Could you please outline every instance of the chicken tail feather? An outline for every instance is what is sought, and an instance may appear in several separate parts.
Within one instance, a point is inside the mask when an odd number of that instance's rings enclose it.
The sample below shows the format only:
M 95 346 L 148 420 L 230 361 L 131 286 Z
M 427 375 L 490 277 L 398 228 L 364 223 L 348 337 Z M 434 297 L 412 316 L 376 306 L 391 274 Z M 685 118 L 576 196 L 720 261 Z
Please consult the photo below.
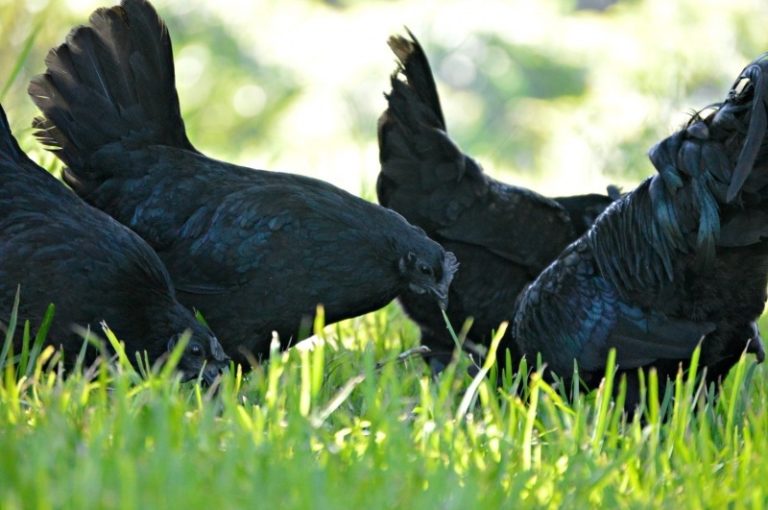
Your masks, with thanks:
M 95 10 L 87 26 L 78 26 L 70 32 L 65 43 L 51 50 L 46 58 L 46 72 L 33 78 L 28 89 L 31 98 L 44 114 L 33 122 L 37 137 L 63 160 L 70 167 L 66 177 L 68 182 L 76 187 L 80 181 L 98 180 L 99 175 L 86 175 L 82 169 L 93 155 L 105 146 L 115 143 L 165 145 L 194 150 L 186 135 L 175 85 L 171 42 L 167 28 L 154 9 L 146 0 L 123 0 L 120 6 Z

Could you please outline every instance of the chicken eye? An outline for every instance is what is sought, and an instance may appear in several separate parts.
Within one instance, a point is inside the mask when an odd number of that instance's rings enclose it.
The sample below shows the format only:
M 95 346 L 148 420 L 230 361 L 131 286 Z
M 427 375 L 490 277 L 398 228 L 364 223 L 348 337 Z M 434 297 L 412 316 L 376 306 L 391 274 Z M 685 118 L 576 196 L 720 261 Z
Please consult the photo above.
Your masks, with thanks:
M 424 264 L 420 264 L 418 268 L 421 273 L 425 275 L 431 276 L 432 274 L 432 270 L 428 265 Z
M 201 356 L 203 353 L 202 347 L 198 344 L 191 344 L 189 347 L 189 351 L 191 355 L 197 356 Z

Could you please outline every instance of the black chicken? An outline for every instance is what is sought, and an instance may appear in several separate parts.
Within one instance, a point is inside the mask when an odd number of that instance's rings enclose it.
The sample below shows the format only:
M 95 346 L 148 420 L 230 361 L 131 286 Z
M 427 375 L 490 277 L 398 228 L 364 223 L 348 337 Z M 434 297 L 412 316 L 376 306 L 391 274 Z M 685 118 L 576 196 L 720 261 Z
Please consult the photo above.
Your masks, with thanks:
M 104 320 L 125 343 L 128 354 L 146 350 L 150 360 L 156 360 L 174 346 L 179 336 L 186 330 L 193 332 L 179 365 L 186 379 L 196 377 L 202 369 L 204 380 L 210 383 L 229 362 L 215 336 L 176 300 L 171 281 L 160 259 L 141 238 L 102 212 L 86 204 L 23 153 L 11 133 L 5 113 L 0 106 L 0 262 L 0 311 L 10 314 L 19 284 L 21 288 L 19 318 L 39 327 L 49 303 L 55 303 L 55 314 L 47 340 L 51 344 L 62 345 L 67 364 L 71 366 L 84 341 L 72 326 L 95 329 Z M 97 353 L 89 349 L 87 360 L 92 360 Z M 19 348 L 21 340 L 17 334 L 15 348 Z
M 503 321 L 511 319 L 515 302 L 520 292 L 572 241 L 584 232 L 613 198 L 596 194 L 550 199 L 524 188 L 508 185 L 488 177 L 474 160 L 461 152 L 448 135 L 435 84 L 426 55 L 411 33 L 410 38 L 392 37 L 388 43 L 400 62 L 391 80 L 392 91 L 387 95 L 388 107 L 379 120 L 378 130 L 381 170 L 376 187 L 380 204 L 398 212 L 456 255 L 461 267 L 450 289 L 447 315 L 453 324 L 459 326 L 470 316 L 475 319 L 467 337 L 475 343 L 489 345 L 492 331 Z M 437 305 L 409 292 L 399 298 L 405 310 L 421 326 L 421 342 L 432 349 L 431 366 L 438 372 L 450 359 L 454 345 Z M 519 357 L 513 350 L 512 359 L 515 365 Z
M 701 366 L 706 367 L 708 380 L 722 379 L 744 351 L 756 353 L 759 362 L 764 359 L 763 346 L 755 322 L 763 309 L 768 281 L 768 144 L 766 140 L 768 85 L 768 60 L 760 58 L 745 69 L 724 102 L 692 117 L 685 127 L 651 149 L 650 158 L 658 173 L 609 207 L 589 231 L 571 245 L 523 293 L 515 316 L 513 334 L 519 348 L 530 357 L 540 353 L 550 370 L 566 379 L 570 377 L 576 360 L 580 376 L 590 388 L 597 384 L 604 372 L 608 349 L 616 348 L 618 368 L 629 377 L 628 408 L 638 403 L 637 367 L 656 366 L 662 382 L 688 363 L 693 351 L 701 341 Z
M 73 29 L 64 44 L 48 53 L 47 72 L 34 78 L 28 91 L 46 118 L 38 121 L 39 136 L 68 165 L 63 178 L 82 198 L 134 229 L 156 250 L 169 269 L 181 302 L 200 310 L 236 361 L 245 362 L 249 352 L 259 357 L 268 353 L 272 330 L 277 331 L 285 348 L 310 321 L 318 304 L 324 304 L 326 324 L 378 309 L 406 290 L 428 297 L 429 302 L 444 303 L 456 267 L 455 258 L 396 213 L 363 200 L 322 181 L 296 175 L 250 169 L 210 159 L 196 150 L 187 139 L 176 93 L 170 36 L 152 6 L 144 0 L 124 0 L 121 6 L 95 11 L 89 25 Z

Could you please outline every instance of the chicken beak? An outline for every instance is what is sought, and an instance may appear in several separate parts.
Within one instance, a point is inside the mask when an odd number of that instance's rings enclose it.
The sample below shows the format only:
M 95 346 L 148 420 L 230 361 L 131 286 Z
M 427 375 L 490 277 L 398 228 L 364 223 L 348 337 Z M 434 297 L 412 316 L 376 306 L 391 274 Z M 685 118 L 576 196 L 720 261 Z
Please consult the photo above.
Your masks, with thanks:
M 752 331 L 752 337 L 748 341 L 746 352 L 755 354 L 757 358 L 757 363 L 762 363 L 765 359 L 766 356 L 763 343 L 763 340 L 756 323 L 753 322 L 751 325 Z
M 215 363 L 219 363 L 223 365 L 228 365 L 230 358 L 226 353 L 218 340 L 215 336 L 211 335 L 209 338 L 211 354 Z
M 459 265 L 459 263 L 455 256 L 452 252 L 446 252 L 445 259 L 443 263 L 443 277 L 433 290 L 441 310 L 445 311 L 447 308 L 449 300 L 449 289 Z
M 435 297 L 441 310 L 445 311 L 447 308 L 449 302 L 448 289 L 441 286 L 437 288 L 433 289 L 433 294 Z
M 202 376 L 202 380 L 206 386 L 212 386 L 218 377 L 219 377 L 226 373 L 229 369 L 229 365 L 227 364 L 215 361 L 211 361 L 213 362 L 208 362 L 203 370 Z

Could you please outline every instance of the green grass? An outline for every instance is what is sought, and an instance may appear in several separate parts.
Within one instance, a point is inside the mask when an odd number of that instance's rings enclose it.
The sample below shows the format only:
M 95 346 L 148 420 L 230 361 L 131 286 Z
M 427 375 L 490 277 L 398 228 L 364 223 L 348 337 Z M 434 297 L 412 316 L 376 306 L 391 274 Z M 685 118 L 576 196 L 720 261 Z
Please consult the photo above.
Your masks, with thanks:
M 54 351 L 49 347 L 38 353 L 27 328 L 27 356 L 3 366 L 0 388 L 0 509 L 32 508 L 289 508 L 338 509 L 588 507 L 595 504 L 610 508 L 764 508 L 766 499 L 768 420 L 765 370 L 749 359 L 736 366 L 715 403 L 706 399 L 691 375 L 680 376 L 675 387 L 676 398 L 646 411 L 644 420 L 626 421 L 608 395 L 610 384 L 568 405 L 558 392 L 534 375 L 522 397 L 465 374 L 468 361 L 462 358 L 437 381 L 428 376 L 420 358 L 401 354 L 416 345 L 416 331 L 394 304 L 381 311 L 325 330 L 325 340 L 312 349 L 275 353 L 270 362 L 251 371 L 227 374 L 217 391 L 181 382 L 169 371 L 157 369 L 142 377 L 126 361 L 106 364 L 63 378 L 57 370 L 43 367 Z

